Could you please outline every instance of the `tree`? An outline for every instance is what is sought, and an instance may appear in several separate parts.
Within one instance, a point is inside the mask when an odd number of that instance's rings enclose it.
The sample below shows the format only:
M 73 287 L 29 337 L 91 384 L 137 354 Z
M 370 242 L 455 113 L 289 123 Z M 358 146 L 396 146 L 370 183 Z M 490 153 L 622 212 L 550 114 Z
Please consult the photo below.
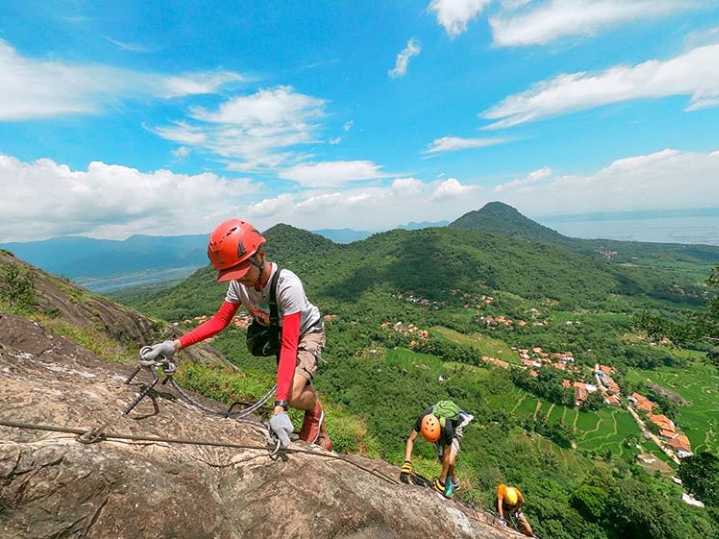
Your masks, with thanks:
M 603 397 L 599 391 L 595 391 L 595 392 L 588 394 L 587 398 L 584 403 L 583 408 L 588 411 L 594 411 L 598 410 L 604 406 Z
M 702 451 L 691 457 L 684 459 L 680 465 L 678 473 L 688 491 L 699 498 L 708 505 L 719 506 L 719 458 L 706 451 Z

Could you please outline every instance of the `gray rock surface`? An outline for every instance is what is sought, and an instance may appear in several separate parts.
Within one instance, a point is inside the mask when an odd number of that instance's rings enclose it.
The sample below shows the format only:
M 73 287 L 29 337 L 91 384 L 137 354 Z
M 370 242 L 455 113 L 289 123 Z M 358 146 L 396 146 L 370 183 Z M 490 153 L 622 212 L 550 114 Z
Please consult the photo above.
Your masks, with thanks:
M 179 336 L 180 332 L 174 327 L 164 325 L 101 296 L 95 295 L 65 279 L 54 276 L 24 262 L 5 251 L 0 250 L 0 271 L 11 266 L 16 266 L 32 275 L 38 302 L 38 312 L 52 313 L 69 324 L 79 327 L 91 327 L 109 336 L 120 344 L 139 349 L 143 346 Z M 209 346 L 199 344 L 182 352 L 180 357 L 190 361 L 221 364 L 233 369 L 237 368 Z
M 492 525 L 486 516 L 420 487 L 388 483 L 345 462 L 303 454 L 291 454 L 272 460 L 266 450 L 259 451 L 162 443 L 108 441 L 87 445 L 76 442 L 75 435 L 0 427 L 0 538 L 13 539 L 105 538 L 110 539 L 150 538 L 225 539 L 278 537 L 289 538 L 484 538 L 518 537 L 516 533 Z M 134 398 L 138 388 L 122 384 L 131 369 L 125 366 L 107 363 L 63 337 L 49 335 L 36 323 L 0 312 L 0 419 L 87 428 L 109 422 L 108 431 L 147 435 L 203 439 L 262 446 L 266 443 L 263 435 L 236 421 L 208 416 L 177 399 L 164 385 L 157 392 L 155 402 L 147 398 L 128 416 L 120 418 L 120 411 Z M 382 462 L 352 457 L 356 462 L 394 478 L 400 470 Z M 292 447 L 310 449 L 306 444 L 296 443 Z

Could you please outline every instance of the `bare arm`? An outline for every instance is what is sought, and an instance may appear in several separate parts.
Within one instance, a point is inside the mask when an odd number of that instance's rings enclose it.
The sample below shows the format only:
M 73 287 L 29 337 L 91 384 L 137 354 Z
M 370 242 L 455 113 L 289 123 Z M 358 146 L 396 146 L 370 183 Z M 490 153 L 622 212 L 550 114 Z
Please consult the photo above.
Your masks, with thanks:
M 503 503 L 503 500 L 498 497 L 497 500 L 497 510 L 499 514 L 500 518 L 504 519 Z
M 405 461 L 411 461 L 413 449 L 414 442 L 418 436 L 418 432 L 414 429 L 407 440 L 406 444 Z

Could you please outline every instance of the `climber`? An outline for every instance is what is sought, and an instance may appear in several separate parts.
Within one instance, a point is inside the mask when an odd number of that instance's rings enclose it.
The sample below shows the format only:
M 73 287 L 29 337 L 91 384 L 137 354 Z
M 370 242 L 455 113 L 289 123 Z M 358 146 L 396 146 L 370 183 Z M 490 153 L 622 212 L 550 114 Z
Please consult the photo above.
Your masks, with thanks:
M 278 268 L 277 264 L 268 262 L 263 244 L 267 241 L 252 225 L 239 219 L 232 219 L 219 225 L 209 237 L 208 257 L 218 273 L 217 282 L 230 282 L 223 304 L 211 319 L 178 338 L 143 348 L 141 354 L 144 360 L 153 360 L 161 355 L 170 357 L 180 350 L 218 334 L 230 324 L 239 307 L 243 304 L 254 319 L 247 332 L 247 346 L 254 355 L 278 357 L 276 400 L 270 424 L 271 429 L 285 447 L 289 446 L 293 427 L 287 413 L 290 407 L 306 411 L 299 438 L 319 445 L 329 451 L 333 448 L 324 420 L 324 412 L 315 390 L 313 382 L 325 342 L 325 331 L 321 315 L 317 307 L 308 301 L 301 280 L 290 270 Z
M 535 537 L 528 521 L 521 510 L 523 502 L 523 497 L 520 491 L 515 487 L 511 487 L 504 484 L 500 484 L 497 490 L 497 510 L 499 514 L 501 523 L 506 525 L 505 513 L 512 515 L 516 520 L 519 527 L 519 531 L 525 535 L 531 537 Z
M 463 436 L 463 430 L 475 417 L 462 410 L 453 401 L 440 401 L 424 412 L 417 420 L 413 430 L 406 442 L 405 460 L 401 470 L 401 480 L 413 473 L 414 469 L 411 461 L 414 443 L 420 431 L 425 440 L 435 444 L 442 467 L 441 475 L 433 480 L 433 489 L 447 497 L 451 497 L 454 492 L 460 490 L 460 483 L 455 473 L 455 466 L 457 457 L 460 452 L 460 446 Z

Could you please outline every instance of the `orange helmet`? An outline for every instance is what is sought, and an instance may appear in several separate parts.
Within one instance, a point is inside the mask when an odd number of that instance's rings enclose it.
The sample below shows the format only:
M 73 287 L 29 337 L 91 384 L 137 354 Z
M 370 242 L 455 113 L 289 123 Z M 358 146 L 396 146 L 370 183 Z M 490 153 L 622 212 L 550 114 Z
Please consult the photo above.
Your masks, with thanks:
M 250 258 L 255 254 L 266 240 L 252 225 L 239 219 L 231 219 L 220 224 L 212 233 L 209 239 L 208 250 L 208 256 L 215 269 L 219 272 L 217 282 L 240 279 L 246 275 L 250 268 L 251 264 Z
M 433 414 L 428 414 L 423 417 L 421 424 L 421 432 L 425 440 L 429 442 L 436 442 L 440 437 L 442 428 L 441 427 L 439 419 Z

